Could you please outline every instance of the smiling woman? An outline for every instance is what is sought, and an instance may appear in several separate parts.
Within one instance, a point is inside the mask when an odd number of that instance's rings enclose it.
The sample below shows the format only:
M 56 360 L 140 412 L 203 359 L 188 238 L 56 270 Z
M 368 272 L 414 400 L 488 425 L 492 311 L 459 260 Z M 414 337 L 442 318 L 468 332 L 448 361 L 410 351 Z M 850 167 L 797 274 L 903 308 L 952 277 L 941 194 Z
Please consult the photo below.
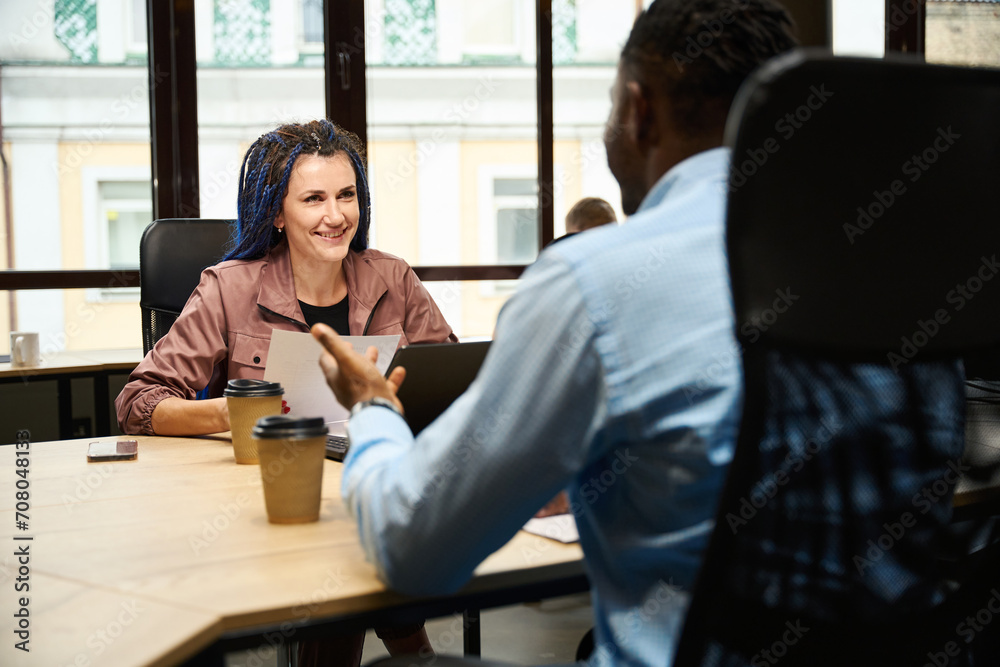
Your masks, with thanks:
M 222 391 L 230 378 L 263 378 L 272 330 L 306 331 L 320 321 L 347 335 L 400 335 L 400 344 L 457 341 L 436 304 L 404 260 L 368 247 L 370 204 L 363 147 L 357 136 L 326 120 L 283 125 L 259 138 L 247 151 L 240 174 L 237 218 L 231 248 L 222 262 L 204 271 L 199 285 L 174 325 L 137 367 L 116 402 L 119 425 L 126 434 L 193 435 L 229 430 L 229 417 Z M 201 390 L 207 389 L 208 400 L 194 400 Z
M 285 203 L 274 224 L 278 231 L 286 233 L 292 261 L 296 292 L 301 300 L 316 306 L 330 306 L 340 302 L 347 294 L 341 266 L 357 230 L 360 215 L 355 176 L 352 166 L 343 153 L 330 157 L 306 156 L 300 157 L 289 181 Z
M 287 124 L 263 135 L 247 151 L 240 173 L 237 218 L 229 251 L 220 263 L 207 269 L 175 324 L 137 367 L 116 402 L 119 425 L 126 434 L 191 435 L 226 431 L 230 426 L 226 400 L 222 394 L 228 380 L 240 378 L 263 379 L 272 330 L 306 331 L 320 321 L 347 335 L 400 335 L 400 344 L 458 341 L 435 303 L 405 260 L 368 248 L 370 205 L 363 146 L 357 136 L 324 119 L 304 124 Z M 330 641 L 302 642 L 300 664 L 357 665 L 365 635 L 361 633 Z M 376 630 L 391 651 L 431 651 L 421 624 Z M 207 389 L 208 399 L 194 400 L 201 390 Z

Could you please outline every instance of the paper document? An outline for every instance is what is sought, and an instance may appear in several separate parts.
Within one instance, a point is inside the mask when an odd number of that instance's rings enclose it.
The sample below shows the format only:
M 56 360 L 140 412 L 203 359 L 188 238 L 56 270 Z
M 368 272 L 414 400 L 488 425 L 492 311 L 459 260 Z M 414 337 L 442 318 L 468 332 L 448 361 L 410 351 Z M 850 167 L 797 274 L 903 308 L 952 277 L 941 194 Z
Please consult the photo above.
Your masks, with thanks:
M 522 527 L 527 532 L 556 540 L 563 543 L 579 542 L 579 534 L 572 514 L 559 514 L 541 518 L 532 518 Z
M 284 398 L 289 415 L 300 417 L 322 416 L 326 422 L 345 421 L 349 416 L 349 411 L 338 403 L 327 385 L 318 361 L 322 351 L 321 345 L 309 333 L 275 330 L 272 334 L 264 376 L 264 380 L 280 382 L 285 391 Z M 400 335 L 382 336 L 342 336 L 341 338 L 351 344 L 358 353 L 363 354 L 368 347 L 373 346 L 378 350 L 377 368 L 384 374 L 391 361 L 399 342 Z

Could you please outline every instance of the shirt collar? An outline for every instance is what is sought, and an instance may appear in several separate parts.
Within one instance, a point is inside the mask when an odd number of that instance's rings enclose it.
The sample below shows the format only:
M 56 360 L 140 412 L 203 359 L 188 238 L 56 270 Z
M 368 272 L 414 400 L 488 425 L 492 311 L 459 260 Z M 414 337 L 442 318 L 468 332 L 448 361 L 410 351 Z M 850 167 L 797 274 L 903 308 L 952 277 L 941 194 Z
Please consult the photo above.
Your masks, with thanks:
M 342 265 L 349 294 L 366 309 L 370 310 L 388 290 L 388 286 L 383 278 L 367 261 L 366 252 L 349 251 L 343 261 Z
M 725 164 L 729 162 L 730 150 L 725 147 L 717 147 L 691 156 L 683 160 L 674 166 L 661 177 L 643 199 L 636 213 L 656 207 L 666 196 L 668 192 L 682 190 L 690 183 L 695 184 L 702 184 L 706 176 L 711 176 L 724 170 Z
M 268 265 L 264 270 L 258 295 L 258 304 L 280 315 L 298 321 L 304 321 L 295 292 L 292 266 L 287 241 L 282 239 L 267 255 Z M 388 286 L 383 278 L 366 260 L 361 253 L 349 250 L 343 261 L 343 268 L 349 296 L 367 311 L 371 310 L 387 290 Z
M 286 318 L 305 323 L 295 294 L 294 281 L 290 257 L 287 241 L 283 240 L 271 249 L 265 257 L 267 263 L 264 268 L 257 297 L 257 304 Z

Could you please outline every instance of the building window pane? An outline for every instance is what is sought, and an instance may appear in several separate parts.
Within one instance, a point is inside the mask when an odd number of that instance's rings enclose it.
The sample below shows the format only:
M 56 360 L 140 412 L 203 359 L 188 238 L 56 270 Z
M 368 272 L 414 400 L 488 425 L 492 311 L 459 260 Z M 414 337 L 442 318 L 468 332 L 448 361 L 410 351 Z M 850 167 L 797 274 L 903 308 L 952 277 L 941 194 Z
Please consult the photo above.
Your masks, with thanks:
M 138 267 L 138 257 L 139 242 L 144 229 L 152 222 L 152 211 L 150 196 L 151 184 L 147 181 L 100 182 L 99 189 L 101 219 L 106 226 L 107 249 L 105 266 L 93 268 L 132 269 Z
M 302 0 L 302 7 L 303 35 L 303 41 L 308 44 L 322 44 L 324 36 L 323 9 L 323 0 Z
M 384 63 L 392 65 L 429 65 L 437 62 L 436 17 L 434 0 L 386 0 L 384 19 Z
M 216 0 L 212 3 L 195 3 L 196 38 L 198 42 L 197 88 L 198 92 L 200 211 L 202 219 L 235 219 L 240 167 L 246 150 L 262 134 L 282 124 L 325 117 L 323 22 L 323 0 L 294 0 L 287 2 L 272 0 Z
M 229 65 L 268 65 L 271 61 L 271 13 L 269 0 L 218 0 L 215 5 L 214 35 L 215 41 L 215 61 L 220 64 Z
M 498 197 L 509 196 L 534 196 L 537 192 L 537 183 L 535 179 L 497 178 L 494 182 L 494 196 Z
M 503 264 L 524 264 L 532 262 L 538 255 L 537 208 L 502 208 L 497 210 L 497 262 Z
M 147 35 L 147 25 L 146 0 L 131 0 L 129 7 L 129 19 L 128 23 L 130 32 L 129 37 L 129 43 L 127 47 L 130 52 L 145 53 L 146 49 Z
M 577 46 L 576 5 L 576 0 L 552 0 L 553 65 L 569 64 L 576 61 Z
M 536 194 L 538 185 L 534 179 L 507 178 L 496 178 L 494 182 L 493 192 L 496 211 L 496 262 L 500 264 L 527 264 L 533 262 L 538 253 L 538 215 Z
M 55 0 L 53 18 L 53 32 L 58 41 L 67 49 L 71 62 L 86 63 L 95 63 L 98 59 L 97 6 L 96 0 Z

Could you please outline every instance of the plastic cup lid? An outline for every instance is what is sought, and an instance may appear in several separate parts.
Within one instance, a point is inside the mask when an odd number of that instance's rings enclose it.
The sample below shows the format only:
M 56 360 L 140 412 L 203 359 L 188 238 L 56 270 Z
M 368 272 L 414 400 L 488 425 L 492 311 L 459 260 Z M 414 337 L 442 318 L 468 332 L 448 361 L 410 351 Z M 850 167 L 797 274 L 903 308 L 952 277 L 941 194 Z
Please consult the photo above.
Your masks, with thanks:
M 224 396 L 241 397 L 263 397 L 283 395 L 284 391 L 280 383 L 253 379 L 234 379 L 228 381 L 227 386 L 223 393 Z
M 323 417 L 292 417 L 284 415 L 271 415 L 258 419 L 252 431 L 252 437 L 260 439 L 307 438 L 326 436 L 329 431 Z

